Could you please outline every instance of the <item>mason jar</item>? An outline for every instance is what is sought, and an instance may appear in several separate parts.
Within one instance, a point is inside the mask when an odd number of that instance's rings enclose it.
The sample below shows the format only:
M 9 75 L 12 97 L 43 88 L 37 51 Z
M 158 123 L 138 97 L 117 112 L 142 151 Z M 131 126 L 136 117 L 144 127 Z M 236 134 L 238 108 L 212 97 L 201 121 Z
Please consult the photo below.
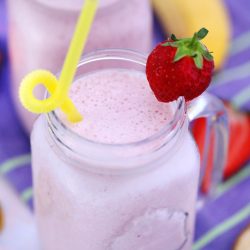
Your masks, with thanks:
M 224 107 L 219 100 L 207 94 L 205 94 L 188 105 L 182 97 L 175 101 L 166 105 L 172 112 L 170 117 L 157 131 L 153 131 L 143 138 L 124 143 L 123 137 L 116 137 L 114 142 L 101 142 L 93 135 L 92 139 L 76 132 L 74 125 L 68 123 L 58 110 L 39 117 L 34 125 L 31 138 L 33 179 L 34 183 L 35 210 L 40 240 L 43 250 L 66 250 L 70 249 L 79 250 L 85 249 L 98 250 L 129 250 L 133 249 L 154 250 L 174 250 L 178 249 L 191 250 L 194 229 L 197 195 L 199 185 L 200 165 L 199 153 L 189 130 L 189 120 L 204 116 L 212 119 L 218 144 L 216 155 L 220 160 L 216 162 L 217 166 L 216 178 L 222 174 L 221 166 L 225 157 L 227 138 L 227 126 Z M 146 56 L 132 51 L 124 50 L 105 50 L 95 52 L 85 56 L 80 63 L 75 78 L 75 82 L 105 70 L 111 70 L 118 73 L 126 71 L 128 81 L 130 76 L 139 73 L 145 75 Z M 100 120 L 92 120 L 92 124 L 110 118 L 109 123 L 120 122 L 127 132 L 130 128 L 121 120 L 115 120 L 108 113 L 92 115 Z M 86 115 L 83 122 L 88 122 L 86 98 L 88 93 L 86 89 L 82 98 L 76 98 L 85 108 Z M 133 102 L 134 108 L 122 111 L 121 116 L 139 109 L 139 105 Z M 113 138 L 116 131 L 108 128 L 112 125 L 105 127 L 106 135 Z M 151 122 L 149 121 L 136 124 L 142 131 Z M 117 91 L 115 97 L 120 101 L 125 95 L 124 91 Z M 98 107 L 92 107 L 91 114 L 98 111 Z M 131 100 L 127 99 L 125 105 L 132 101 L 133 90 L 131 90 Z M 91 101 L 95 100 L 95 96 L 91 96 Z M 106 88 L 107 94 L 112 90 Z M 130 119 L 137 119 L 134 115 Z M 92 93 L 98 93 L 97 89 Z

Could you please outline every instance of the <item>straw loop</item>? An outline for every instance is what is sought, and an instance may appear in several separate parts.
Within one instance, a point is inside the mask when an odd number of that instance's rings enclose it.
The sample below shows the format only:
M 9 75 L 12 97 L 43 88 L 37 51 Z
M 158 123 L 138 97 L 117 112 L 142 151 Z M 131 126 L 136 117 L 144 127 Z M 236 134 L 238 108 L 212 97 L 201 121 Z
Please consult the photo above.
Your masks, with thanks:
M 44 70 L 36 70 L 26 76 L 21 83 L 19 92 L 21 101 L 25 108 L 30 111 L 37 114 L 50 112 L 57 108 L 61 108 L 64 113 L 66 113 L 67 117 L 70 121 L 75 120 L 79 121 L 82 120 L 81 116 L 76 109 L 74 105 L 67 95 L 67 92 L 61 92 L 59 83 L 57 79 L 51 72 Z M 41 100 L 37 99 L 34 95 L 34 89 L 40 84 L 44 86 L 50 95 L 47 99 Z
M 61 102 L 64 100 L 57 100 L 56 95 L 54 95 L 56 88 L 58 84 L 58 81 L 54 75 L 48 71 L 44 70 L 36 70 L 29 74 L 22 80 L 21 85 L 19 91 L 20 99 L 25 108 L 32 112 L 37 114 L 45 112 L 49 112 L 53 110 L 58 107 L 61 103 L 57 103 L 57 101 Z M 44 85 L 44 86 L 51 95 L 49 98 L 42 100 L 37 99 L 34 95 L 34 90 L 36 86 L 41 85 L 39 84 Z

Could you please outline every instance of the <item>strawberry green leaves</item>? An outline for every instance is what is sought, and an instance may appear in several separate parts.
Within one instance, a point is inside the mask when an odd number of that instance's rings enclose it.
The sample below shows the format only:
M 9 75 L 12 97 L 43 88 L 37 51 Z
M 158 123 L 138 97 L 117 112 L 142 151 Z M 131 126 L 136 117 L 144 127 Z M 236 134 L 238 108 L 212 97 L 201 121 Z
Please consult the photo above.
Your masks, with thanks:
M 177 39 L 175 35 L 173 33 L 171 36 L 171 40 L 166 42 L 167 43 L 162 44 L 162 46 L 167 46 L 176 47 L 177 49 L 174 59 L 174 62 L 176 62 L 187 56 L 192 57 L 196 66 L 199 70 L 203 68 L 203 58 L 204 58 L 209 61 L 213 61 L 213 57 L 212 55 L 207 49 L 200 41 L 201 40 L 206 37 L 207 33 L 208 35 L 208 30 L 204 28 L 203 28 L 194 34 L 192 38 Z

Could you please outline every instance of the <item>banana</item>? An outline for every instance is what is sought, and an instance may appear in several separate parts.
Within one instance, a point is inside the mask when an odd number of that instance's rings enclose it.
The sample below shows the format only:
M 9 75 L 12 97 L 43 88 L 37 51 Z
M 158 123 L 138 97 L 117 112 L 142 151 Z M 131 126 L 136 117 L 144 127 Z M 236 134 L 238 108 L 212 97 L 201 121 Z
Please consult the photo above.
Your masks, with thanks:
M 177 38 L 190 37 L 201 28 L 204 27 L 209 30 L 209 35 L 202 41 L 213 54 L 215 63 L 215 68 L 218 70 L 223 64 L 226 58 L 228 52 L 231 34 L 229 17 L 227 13 L 226 8 L 221 0 L 151 0 L 156 13 L 165 31 L 169 34 L 174 33 Z
M 0 206 L 0 234 L 3 229 L 4 227 L 4 218 L 3 211 L 1 207 L 1 203 Z

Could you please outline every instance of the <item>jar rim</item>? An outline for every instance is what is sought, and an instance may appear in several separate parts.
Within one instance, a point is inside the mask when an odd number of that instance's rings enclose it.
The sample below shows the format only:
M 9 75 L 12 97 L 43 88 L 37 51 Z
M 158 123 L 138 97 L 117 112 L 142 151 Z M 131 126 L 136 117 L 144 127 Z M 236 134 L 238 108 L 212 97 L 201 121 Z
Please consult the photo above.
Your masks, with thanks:
M 62 7 L 59 5 L 57 6 L 44 3 L 43 2 L 42 0 L 36 0 L 34 1 L 42 7 L 45 7 L 51 9 L 53 9 L 61 11 L 67 11 L 65 10 L 72 12 L 79 12 L 81 9 L 83 4 L 81 4 L 81 5 L 74 8 L 71 7 L 70 9 L 64 8 L 66 7 Z M 121 0 L 115 0 L 111 2 L 112 3 L 101 5 L 101 3 L 99 7 L 101 11 L 111 8 L 112 8 L 118 4 L 119 3 L 124 1 Z
M 178 123 L 182 116 L 186 113 L 185 102 L 184 97 L 179 97 L 176 101 L 176 109 L 174 113 L 173 118 L 169 121 L 160 129 L 152 135 L 146 138 L 134 142 L 124 143 L 109 143 L 97 142 L 93 140 L 88 139 L 81 136 L 66 126 L 60 119 L 57 115 L 55 111 L 46 114 L 47 120 L 50 125 L 51 126 L 63 129 L 67 133 L 68 133 L 74 138 L 78 140 L 79 138 L 84 141 L 93 144 L 98 144 L 102 146 L 109 147 L 117 147 L 132 146 L 141 145 L 147 142 L 155 140 L 163 134 L 169 133 Z M 78 68 L 83 66 L 91 62 L 105 60 L 117 60 L 130 61 L 141 65 L 146 66 L 147 55 L 146 55 L 133 50 L 127 49 L 100 49 L 93 52 L 88 53 L 84 55 L 78 65 Z

